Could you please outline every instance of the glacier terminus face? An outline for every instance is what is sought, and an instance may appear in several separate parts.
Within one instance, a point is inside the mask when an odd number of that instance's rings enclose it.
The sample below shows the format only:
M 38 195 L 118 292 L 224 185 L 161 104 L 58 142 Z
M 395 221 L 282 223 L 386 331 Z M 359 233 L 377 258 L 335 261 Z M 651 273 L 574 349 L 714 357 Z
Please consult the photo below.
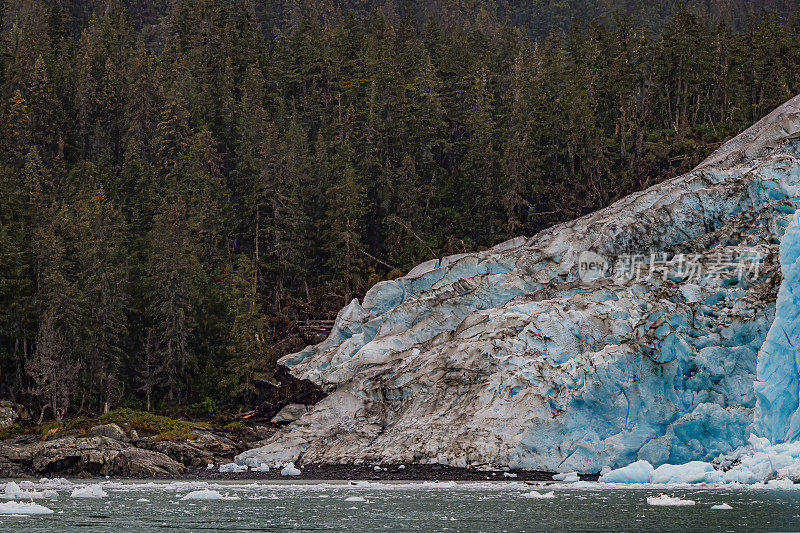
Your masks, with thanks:
M 680 474 L 719 479 L 706 465 L 754 444 L 751 433 L 777 443 L 795 440 L 800 432 L 800 317 L 800 229 L 795 215 L 800 187 L 800 97 L 795 97 L 716 152 L 693 171 L 630 196 L 598 212 L 527 238 L 519 237 L 482 252 L 432 259 L 398 279 L 382 282 L 340 311 L 328 340 L 280 360 L 296 376 L 318 382 L 330 395 L 258 448 L 238 456 L 237 462 L 254 466 L 288 461 L 316 463 L 436 463 L 467 467 L 503 466 L 565 472 L 590 472 L 636 464 L 630 473 L 644 479 L 663 465 L 691 464 Z M 679 474 L 667 469 L 655 477 L 669 479 Z
M 757 398 L 756 421 L 757 432 L 775 443 L 794 442 L 800 437 L 800 218 L 795 214 L 789 227 L 785 233 L 780 246 L 780 261 L 783 280 L 777 298 L 775 319 L 761 348 L 758 358 L 755 392 Z

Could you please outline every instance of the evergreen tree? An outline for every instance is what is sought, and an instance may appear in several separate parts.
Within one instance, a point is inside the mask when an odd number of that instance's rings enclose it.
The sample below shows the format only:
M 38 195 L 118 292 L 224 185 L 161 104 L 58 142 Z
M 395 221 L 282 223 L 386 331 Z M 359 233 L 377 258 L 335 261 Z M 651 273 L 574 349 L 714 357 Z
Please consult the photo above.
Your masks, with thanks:
M 232 394 L 249 399 L 257 392 L 254 381 L 257 377 L 270 371 L 273 365 L 273 360 L 270 348 L 272 340 L 269 336 L 267 320 L 261 308 L 256 288 L 254 266 L 247 257 L 240 255 L 234 264 L 226 269 L 225 284 L 229 289 L 228 302 L 230 331 L 229 336 L 230 341 L 225 383 L 229 387 Z
M 336 147 L 331 161 L 330 174 L 325 181 L 330 184 L 325 193 L 325 221 L 324 225 L 325 247 L 327 254 L 328 280 L 334 293 L 340 295 L 344 303 L 349 303 L 355 291 L 361 290 L 367 275 L 363 241 L 364 225 L 363 218 L 370 208 L 366 195 L 365 188 L 353 166 L 351 148 L 345 143 Z
M 126 263 L 127 254 L 123 244 L 125 228 L 118 212 L 107 198 L 102 187 L 94 187 L 90 185 L 83 191 L 74 204 L 75 261 L 77 269 L 77 287 L 86 303 L 85 325 L 86 333 L 83 357 L 85 362 L 84 367 L 91 373 L 88 377 L 89 385 L 101 401 L 103 411 L 107 412 L 119 393 L 119 372 L 124 355 L 123 341 L 127 333 L 127 319 L 126 315 L 128 298 Z
M 3 157 L 6 163 L 16 168 L 22 167 L 26 156 L 33 142 L 32 135 L 32 124 L 27 104 L 20 90 L 16 88 L 8 104 L 8 108 L 6 112 L 6 119 L 3 131 Z
M 151 345 L 144 352 L 151 351 L 157 362 L 157 374 L 160 378 L 158 384 L 166 387 L 168 400 L 176 400 L 187 395 L 186 385 L 188 376 L 195 367 L 195 357 L 191 350 L 191 339 L 195 326 L 194 310 L 198 295 L 194 284 L 200 272 L 199 262 L 195 254 L 194 228 L 190 225 L 183 200 L 179 198 L 170 202 L 164 201 L 155 217 L 150 233 L 146 283 L 150 294 L 148 308 L 151 324 L 146 333 Z
M 148 408 L 181 407 L 206 397 L 230 406 L 257 401 L 256 384 L 270 376 L 280 355 L 301 349 L 306 341 L 297 321 L 330 317 L 379 278 L 392 277 L 428 258 L 487 247 L 516 235 L 530 235 L 692 168 L 715 148 L 800 90 L 800 10 L 787 19 L 789 3 L 764 0 L 774 11 L 755 12 L 749 0 L 722 3 L 658 1 L 635 9 L 623 1 L 491 4 L 405 5 L 393 0 L 369 11 L 349 0 L 339 4 L 266 5 L 255 1 L 181 0 L 154 3 L 113 1 L 92 6 L 53 2 L 0 3 L 7 11 L 0 45 L 0 394 L 27 402 L 45 416 L 97 412 L 125 402 L 143 401 Z
M 166 96 L 164 105 L 160 114 L 160 119 L 157 125 L 156 163 L 159 169 L 165 175 L 169 173 L 185 153 L 190 135 L 188 120 L 188 113 L 184 105 L 182 97 L 175 83 Z

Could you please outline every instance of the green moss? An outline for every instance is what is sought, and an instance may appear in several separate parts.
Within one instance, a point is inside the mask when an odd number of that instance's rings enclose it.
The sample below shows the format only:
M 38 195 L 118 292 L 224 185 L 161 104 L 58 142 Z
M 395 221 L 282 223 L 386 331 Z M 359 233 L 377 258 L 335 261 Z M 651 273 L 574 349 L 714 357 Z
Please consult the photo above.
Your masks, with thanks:
M 202 402 L 196 403 L 188 407 L 188 413 L 193 416 L 206 417 L 217 417 L 221 412 L 221 410 L 213 399 L 205 397 Z
M 247 425 L 244 421 L 239 420 L 229 423 L 222 428 L 229 431 L 243 431 L 247 429 Z
M 34 431 L 40 434 L 44 440 L 56 433 L 62 433 L 70 431 L 75 431 L 86 432 L 97 423 L 95 419 L 78 418 L 59 422 L 53 422 L 40 425 Z
M 100 423 L 115 423 L 121 426 L 127 424 L 130 428 L 135 429 L 139 432 L 147 434 L 155 435 L 158 440 L 193 440 L 198 437 L 192 431 L 198 424 L 190 421 L 178 420 L 144 411 L 138 411 L 127 408 L 120 408 L 99 416 Z
M 87 434 L 93 426 L 112 423 L 135 430 L 143 435 L 155 436 L 157 440 L 194 440 L 198 437 L 192 430 L 198 427 L 206 427 L 203 423 L 177 419 L 142 411 L 126 408 L 120 408 L 94 418 L 79 418 L 58 422 L 51 422 L 27 428 L 17 424 L 4 428 L 0 428 L 0 440 L 11 438 L 26 434 L 38 434 L 44 441 L 58 434 L 69 432 L 77 432 L 81 434 Z M 238 425 L 229 429 L 235 430 L 239 429 Z
M 27 430 L 18 424 L 14 424 L 4 428 L 0 428 L 0 440 L 4 440 L 28 433 L 28 430 Z

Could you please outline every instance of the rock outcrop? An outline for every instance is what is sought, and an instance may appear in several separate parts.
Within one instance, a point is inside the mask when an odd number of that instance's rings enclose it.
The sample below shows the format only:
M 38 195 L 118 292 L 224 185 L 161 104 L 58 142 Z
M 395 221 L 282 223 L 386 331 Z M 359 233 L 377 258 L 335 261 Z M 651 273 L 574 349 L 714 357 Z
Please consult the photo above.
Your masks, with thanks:
M 546 470 L 596 472 L 603 466 L 620 467 L 641 459 L 656 465 L 709 459 L 745 444 L 754 424 L 756 363 L 775 314 L 775 302 L 781 276 L 777 258 L 779 243 L 798 204 L 800 187 L 800 97 L 796 97 L 719 149 L 693 171 L 630 196 L 598 212 L 527 238 L 518 237 L 484 252 L 452 256 L 423 263 L 401 278 L 376 284 L 361 301 L 354 300 L 340 312 L 328 340 L 280 360 L 294 376 L 318 383 L 329 395 L 258 448 L 239 455 L 236 461 L 253 465 L 289 460 L 311 463 L 351 463 L 359 461 L 437 463 L 459 466 L 502 465 Z
M 0 442 L 0 477 L 15 477 L 32 474 L 43 475 L 93 475 L 102 476 L 109 475 L 131 477 L 157 477 L 167 475 L 177 475 L 185 472 L 185 466 L 161 453 L 138 448 L 115 439 L 104 436 L 64 436 L 56 439 L 45 441 L 30 437 L 21 437 Z
M 8 427 L 20 421 L 28 420 L 29 416 L 26 409 L 23 406 L 10 401 L 5 400 L 0 402 L 0 428 Z
M 155 437 L 141 437 L 133 430 L 126 432 L 116 424 L 107 424 L 94 427 L 84 434 L 77 432 L 51 435 L 45 440 L 36 435 L 26 435 L 0 441 L 0 477 L 18 477 L 32 475 L 148 477 L 174 477 L 193 470 L 205 469 L 209 463 L 217 465 L 231 462 L 234 456 L 247 448 L 247 443 L 235 441 L 228 437 L 209 431 L 198 429 L 193 432 L 192 439 L 176 441 L 159 439 Z

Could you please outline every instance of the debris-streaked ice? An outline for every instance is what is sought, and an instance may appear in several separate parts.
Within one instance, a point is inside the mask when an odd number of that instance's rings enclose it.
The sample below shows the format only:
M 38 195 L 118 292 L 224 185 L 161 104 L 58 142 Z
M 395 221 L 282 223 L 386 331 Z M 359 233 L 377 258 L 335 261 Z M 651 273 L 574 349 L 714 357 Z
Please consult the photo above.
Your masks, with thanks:
M 527 237 L 516 238 L 485 251 L 431 259 L 399 278 L 380 282 L 340 311 L 328 340 L 281 359 L 293 375 L 314 381 L 329 393 L 299 420 L 280 429 L 260 447 L 237 456 L 237 463 L 253 466 L 302 460 L 309 463 L 445 464 L 464 467 L 490 465 L 564 472 L 594 473 L 644 461 L 655 467 L 700 461 L 709 464 L 746 446 L 751 432 L 780 443 L 800 433 L 800 374 L 796 351 L 799 307 L 790 288 L 800 276 L 798 230 L 789 224 L 800 202 L 800 97 L 795 97 L 723 147 L 692 171 L 625 198 L 600 211 Z M 704 266 L 701 276 L 677 268 L 629 279 L 608 275 L 581 277 L 581 258 L 590 253 L 624 263 L 626 257 L 659 260 L 661 254 L 681 254 Z M 753 278 L 741 277 L 729 265 L 752 253 L 763 258 Z M 664 469 L 658 475 L 668 479 L 714 478 L 704 465 L 700 471 Z M 779 265 L 786 277 L 776 305 L 775 294 L 781 279 Z M 603 479 L 627 481 L 619 471 Z

